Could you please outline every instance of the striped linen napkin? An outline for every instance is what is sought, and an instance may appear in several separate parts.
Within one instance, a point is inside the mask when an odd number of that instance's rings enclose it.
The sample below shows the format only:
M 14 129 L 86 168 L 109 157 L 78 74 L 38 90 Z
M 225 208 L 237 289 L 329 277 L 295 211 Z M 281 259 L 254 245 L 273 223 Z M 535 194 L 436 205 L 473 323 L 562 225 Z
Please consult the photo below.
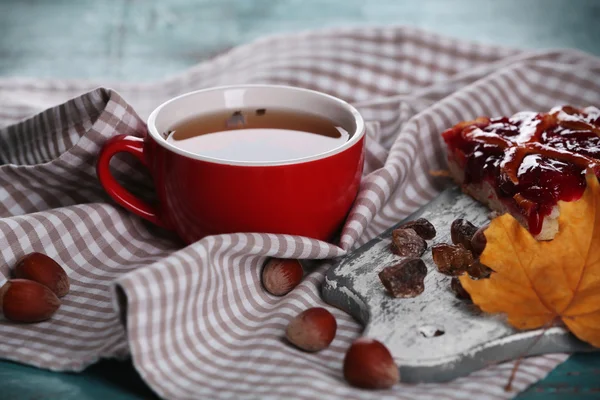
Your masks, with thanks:
M 508 115 L 521 110 L 543 111 L 559 104 L 600 105 L 600 59 L 572 50 L 525 52 L 452 40 L 410 27 L 339 29 L 270 37 L 234 49 L 164 81 L 148 84 L 0 79 L 0 159 L 0 275 L 9 276 L 9 267 L 23 254 L 40 250 L 63 264 L 71 280 L 71 291 L 51 321 L 21 326 L 0 318 L 0 357 L 56 371 L 79 371 L 102 358 L 129 356 L 146 383 L 161 397 L 177 399 L 374 398 L 374 393 L 349 387 L 342 378 L 342 361 L 346 349 L 363 329 L 348 315 L 323 303 L 318 293 L 331 259 L 359 246 L 435 197 L 439 189 L 428 171 L 445 167 L 445 156 L 439 133 L 456 122 L 482 115 Z M 352 102 L 369 122 L 365 173 L 360 192 L 338 245 L 297 237 L 259 233 L 242 233 L 209 237 L 186 247 L 169 233 L 156 228 L 116 206 L 104 193 L 95 177 L 95 160 L 102 143 L 115 134 L 145 135 L 144 119 L 155 106 L 178 94 L 206 87 L 242 83 L 265 83 L 293 85 L 322 91 Z M 392 390 L 377 392 L 377 397 L 395 399 L 507 399 L 540 379 L 568 356 L 561 353 L 525 359 L 510 393 L 503 391 L 512 363 L 498 364 L 446 384 L 397 385 Z M 338 320 L 337 337 L 329 348 L 317 354 L 302 353 L 281 339 L 289 319 L 310 306 L 327 306 Z M 273 297 L 262 290 L 259 269 L 267 256 L 317 259 L 302 284 L 285 297 Z M 146 172 L 137 163 L 124 156 L 113 161 L 115 170 L 141 193 L 152 192 Z

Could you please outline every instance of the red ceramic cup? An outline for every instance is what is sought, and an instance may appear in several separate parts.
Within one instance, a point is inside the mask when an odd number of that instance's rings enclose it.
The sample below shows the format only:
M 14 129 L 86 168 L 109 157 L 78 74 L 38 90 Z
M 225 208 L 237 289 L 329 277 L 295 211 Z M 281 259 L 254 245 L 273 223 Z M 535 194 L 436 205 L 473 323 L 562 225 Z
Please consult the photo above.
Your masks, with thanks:
M 242 85 L 201 90 L 182 95 L 166 102 L 154 110 L 148 120 L 148 135 L 144 138 L 122 135 L 111 138 L 102 148 L 97 165 L 97 174 L 105 190 L 117 203 L 134 213 L 158 225 L 176 232 L 184 241 L 191 243 L 208 235 L 238 232 L 259 232 L 293 234 L 324 240 L 331 240 L 343 223 L 357 194 L 363 168 L 365 127 L 363 120 L 355 108 L 340 99 L 311 90 L 273 85 Z M 350 134 L 349 140 L 335 149 L 308 157 L 276 162 L 242 162 L 211 158 L 183 150 L 167 142 L 163 134 L 182 121 L 205 113 L 249 108 L 282 108 L 327 117 Z M 142 162 L 152 175 L 159 201 L 157 206 L 150 205 L 125 190 L 112 176 L 109 167 L 110 158 L 120 152 L 130 153 Z

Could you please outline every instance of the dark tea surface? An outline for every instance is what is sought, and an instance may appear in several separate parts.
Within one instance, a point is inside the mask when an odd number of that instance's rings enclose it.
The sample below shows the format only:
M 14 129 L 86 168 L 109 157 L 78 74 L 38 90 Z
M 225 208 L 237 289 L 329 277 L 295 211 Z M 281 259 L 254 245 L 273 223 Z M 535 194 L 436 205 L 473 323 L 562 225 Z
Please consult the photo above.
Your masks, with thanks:
M 328 119 L 318 116 L 285 109 L 245 109 L 237 111 L 227 111 L 216 113 L 201 115 L 183 122 L 173 127 L 166 140 L 177 147 L 195 154 L 225 160 L 259 162 L 275 162 L 308 157 L 326 152 L 339 147 L 349 139 L 348 132 Z

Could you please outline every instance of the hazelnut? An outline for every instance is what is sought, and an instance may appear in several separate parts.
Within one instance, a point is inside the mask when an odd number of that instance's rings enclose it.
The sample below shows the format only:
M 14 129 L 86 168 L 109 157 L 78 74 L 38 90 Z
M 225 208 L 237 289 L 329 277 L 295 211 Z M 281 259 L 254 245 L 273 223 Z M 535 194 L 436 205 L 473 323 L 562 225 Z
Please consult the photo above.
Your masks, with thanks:
M 34 281 L 23 279 L 14 279 L 9 281 L 0 288 L 0 307 L 5 317 L 10 320 L 17 322 L 39 322 L 49 319 L 57 310 L 60 306 L 60 299 L 47 287 Z
M 345 379 L 353 386 L 361 388 L 376 389 L 383 389 L 390 388 L 399 381 L 399 371 L 388 349 L 380 342 L 376 340 L 368 338 L 360 338 L 353 342 L 347 352 L 344 360 L 343 371 Z
M 262 278 L 261 278 L 264 288 L 270 293 L 277 296 L 282 296 L 288 293 L 298 285 L 302 280 L 304 274 L 302 266 L 298 260 L 292 259 L 281 259 L 273 258 L 266 263 L 262 271 Z
M 15 278 L 32 280 L 46 286 L 51 290 L 59 297 L 63 297 L 69 292 L 70 286 L 69 280 L 65 271 L 56 261 L 46 255 L 35 252 L 26 255 L 18 261 L 14 269 Z
M 316 352 L 328 347 L 335 337 L 337 327 L 337 323 L 334 316 L 324 308 L 317 307 L 310 308 L 301 313 L 292 320 L 289 324 L 286 331 L 286 336 L 287 340 L 299 348 L 309 352 Z

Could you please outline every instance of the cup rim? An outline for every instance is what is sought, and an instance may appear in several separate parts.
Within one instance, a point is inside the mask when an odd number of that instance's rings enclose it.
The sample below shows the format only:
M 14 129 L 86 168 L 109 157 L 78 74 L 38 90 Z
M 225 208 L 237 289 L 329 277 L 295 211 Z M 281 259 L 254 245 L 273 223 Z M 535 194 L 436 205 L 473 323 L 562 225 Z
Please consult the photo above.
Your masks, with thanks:
M 153 110 L 147 121 L 147 126 L 150 136 L 162 147 L 177 154 L 193 159 L 218 164 L 238 166 L 253 166 L 257 167 L 272 166 L 278 166 L 298 164 L 315 161 L 327 158 L 343 152 L 351 147 L 363 138 L 365 134 L 365 124 L 363 119 L 355 107 L 345 101 L 333 96 L 318 91 L 296 87 L 283 85 L 257 84 L 244 84 L 240 85 L 227 85 L 198 90 L 182 94 L 164 102 Z M 200 155 L 181 149 L 166 141 L 159 133 L 155 124 L 157 116 L 164 107 L 183 98 L 203 93 L 233 89 L 242 89 L 245 88 L 268 88 L 283 89 L 298 92 L 307 93 L 325 98 L 329 101 L 336 102 L 346 109 L 353 116 L 356 128 L 349 140 L 341 145 L 328 151 L 311 156 L 287 160 L 271 161 L 239 161 L 222 159 Z

